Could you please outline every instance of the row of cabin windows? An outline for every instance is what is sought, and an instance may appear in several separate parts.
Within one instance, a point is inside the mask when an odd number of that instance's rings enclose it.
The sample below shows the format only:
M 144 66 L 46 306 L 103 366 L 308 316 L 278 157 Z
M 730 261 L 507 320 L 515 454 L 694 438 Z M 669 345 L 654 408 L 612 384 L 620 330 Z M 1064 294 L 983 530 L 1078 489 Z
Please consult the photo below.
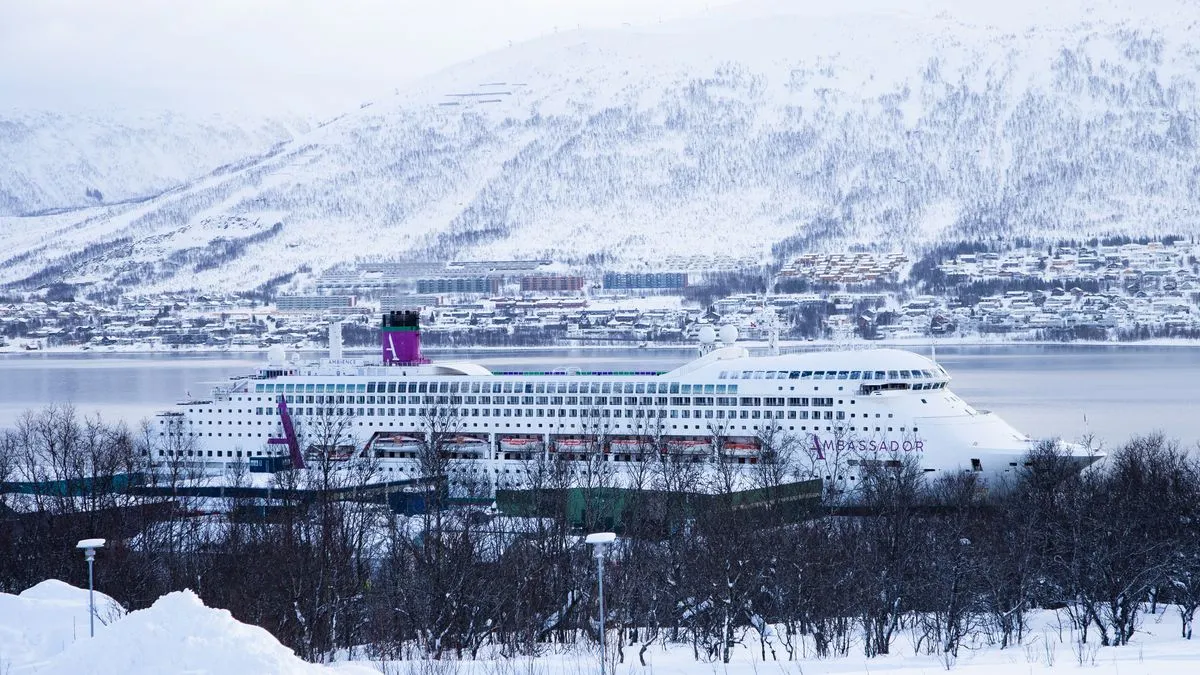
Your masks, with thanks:
M 768 380 L 777 379 L 802 380 L 887 380 L 930 379 L 948 377 L 944 370 L 937 371 L 912 369 L 912 370 L 842 371 L 818 371 L 802 370 L 786 371 L 723 371 L 718 375 L 718 379 Z
M 566 394 L 736 394 L 739 387 L 735 384 L 697 384 L 642 382 L 476 382 L 445 381 L 396 381 L 357 383 L 255 383 L 255 393 L 312 393 L 335 394 L 402 393 L 522 394 L 556 393 Z
M 226 434 L 221 432 L 195 432 L 191 431 L 187 432 L 177 431 L 171 432 L 160 432 L 159 436 L 176 436 L 181 437 L 185 435 L 191 437 L 214 437 L 227 437 L 231 438 L 235 437 L 256 438 L 264 438 L 262 433 L 253 434 L 248 432 L 244 434 L 239 432 L 238 434 L 230 433 Z M 836 429 L 839 431 L 843 431 L 847 429 L 851 431 L 862 431 L 866 432 L 873 431 L 879 432 L 884 431 L 884 428 L 876 425 L 873 429 L 869 426 L 862 426 L 861 428 L 854 426 L 845 427 L 839 425 Z M 894 427 L 888 426 L 885 431 L 891 432 L 894 431 Z M 808 431 L 807 426 L 802 426 L 801 431 Z M 814 425 L 813 430 L 817 431 L 821 429 Z M 901 432 L 906 431 L 906 427 L 900 427 Z M 827 432 L 834 429 L 831 427 L 826 427 Z M 914 432 L 918 431 L 917 427 L 913 427 L 912 430 Z M 789 430 L 795 431 L 795 427 L 789 427 Z M 812 419 L 817 420 L 822 419 L 814 416 Z M 672 426 L 673 429 L 678 428 L 677 424 Z M 754 430 L 758 430 L 758 426 L 754 425 Z M 695 427 L 701 429 L 700 424 Z M 823 419 L 831 419 L 828 416 Z M 539 423 L 538 428 L 543 427 Z M 840 420 L 845 418 L 837 417 Z M 608 426 L 607 421 L 604 426 Z M 384 425 L 381 421 L 380 426 Z M 570 427 L 574 428 L 573 423 Z M 684 429 L 688 428 L 685 424 Z M 744 425 L 742 428 L 745 429 Z M 768 417 L 767 419 L 772 419 Z
M 846 411 L 792 410 L 679 410 L 613 409 L 497 408 L 441 408 L 323 407 L 295 407 L 289 411 L 296 416 L 406 416 L 419 417 L 444 415 L 470 417 L 591 417 L 595 418 L 622 417 L 636 417 L 730 419 L 846 419 Z M 810 399 L 787 399 L 818 407 L 832 407 L 834 399 L 826 397 L 817 397 Z M 255 407 L 255 416 L 273 416 L 277 414 L 276 407 Z M 224 424 L 223 420 L 189 420 L 188 425 Z M 228 421 L 228 425 L 243 425 L 242 420 Z M 768 403 L 780 402 L 784 399 L 768 399 Z M 849 418 L 855 418 L 858 414 L 850 413 Z M 247 420 L 246 425 L 255 423 Z
M 530 405 L 601 406 L 615 405 L 638 406 L 724 406 L 767 407 L 831 407 L 834 399 L 830 397 L 681 397 L 654 397 L 528 396 L 401 396 L 380 396 L 372 395 L 356 396 L 296 395 L 284 395 L 285 403 L 292 404 L 342 405 L 352 404 L 367 405 L 385 404 L 392 405 L 487 405 L 491 404 Z M 224 413 L 224 409 L 215 409 L 216 414 Z
M 461 417 L 523 417 L 641 418 L 702 419 L 847 419 L 847 411 L 791 410 L 693 410 L 597 409 L 588 410 L 541 408 L 408 408 L 299 407 L 289 410 L 294 416 L 382 416 L 438 417 L 442 416 Z M 256 408 L 255 415 L 274 416 L 277 412 L 272 408 Z M 856 413 L 849 413 L 850 418 L 856 417 Z M 241 425 L 241 421 L 229 423 Z
M 243 457 L 243 450 L 231 450 L 227 451 L 217 450 L 200 451 L 192 450 L 185 451 L 181 450 L 159 450 L 158 457 L 214 457 L 214 451 L 217 458 L 227 457 L 232 458 L 239 458 Z M 264 452 L 260 450 L 258 451 L 244 451 L 244 457 L 264 456 Z M 275 452 L 275 456 L 281 456 L 283 452 Z
M 203 432 L 185 431 L 170 431 L 166 432 L 160 431 L 157 435 L 164 436 L 171 436 L 180 437 L 184 436 L 197 437 L 211 436 L 233 438 L 235 434 L 223 434 L 219 431 L 215 433 L 210 431 L 206 434 Z M 869 426 L 852 426 L 837 425 L 835 426 L 824 426 L 824 430 L 829 431 L 864 431 L 868 432 L 873 431 L 880 432 L 884 431 L 883 426 L 877 426 L 873 429 Z M 620 423 L 611 425 L 606 422 L 603 425 L 596 424 L 594 428 L 599 429 L 601 425 L 606 429 L 620 429 Z M 704 425 L 697 424 L 695 429 L 709 432 L 713 430 L 712 424 Z M 625 429 L 644 429 L 642 425 L 626 424 Z M 245 438 L 257 437 L 262 439 L 263 434 L 246 434 Z M 391 458 L 396 458 L 396 456 L 407 456 L 403 454 L 399 455 L 393 452 L 388 452 L 387 456 Z M 510 459 L 510 455 L 521 454 L 519 453 L 505 453 L 504 459 Z M 821 426 L 812 426 L 812 431 L 821 431 Z M 799 431 L 809 431 L 808 426 L 802 425 Z M 887 426 L 886 430 L 889 432 L 895 431 L 894 426 Z M 788 431 L 796 431 L 796 426 L 792 425 L 787 428 Z M 670 429 L 679 429 L 679 424 L 672 424 Z M 736 430 L 738 426 L 728 426 L 728 431 Z M 757 431 L 759 426 L 756 424 L 751 426 L 752 430 Z M 526 424 L 526 429 L 533 429 L 533 424 Z M 776 429 L 783 429 L 777 422 L 774 425 Z M 899 431 L 904 432 L 908 430 L 902 425 Z M 918 430 L 914 425 L 912 431 L 914 435 Z M 566 424 L 558 424 L 559 428 L 565 428 Z M 575 424 L 571 424 L 570 428 L 575 430 Z M 510 424 L 504 423 L 505 428 L 509 428 Z M 374 422 L 366 424 L 368 426 L 374 426 Z M 684 424 L 683 428 L 688 430 L 688 425 Z M 241 434 L 236 434 L 236 437 L 245 437 Z M 233 450 L 230 450 L 229 456 L 233 456 Z M 395 423 L 389 423 L 388 426 L 395 426 Z M 587 425 L 581 425 L 581 429 L 586 428 Z M 380 422 L 378 426 L 383 426 L 384 422 Z M 542 424 L 538 424 L 538 428 L 542 429 Z M 746 430 L 746 425 L 742 425 L 742 429 Z M 462 459 L 469 459 L 465 454 Z M 498 429 L 500 424 L 498 421 L 496 425 Z M 471 426 L 479 426 L 478 422 Z M 767 425 L 763 425 L 763 429 L 767 429 Z M 378 456 L 384 456 L 381 451 Z M 522 424 L 517 423 L 518 429 Z M 520 459 L 515 456 L 511 459 Z M 209 456 L 212 456 L 211 449 Z M 360 421 L 359 426 L 363 426 Z M 550 424 L 552 429 L 554 424 Z M 220 449 L 216 451 L 220 454 Z M 483 426 L 487 426 L 486 422 Z
M 346 404 L 393 404 L 484 405 L 506 403 L 512 405 L 653 405 L 660 406 L 717 405 L 760 405 L 759 401 L 767 401 L 766 405 L 784 405 L 782 397 L 690 396 L 580 396 L 518 395 L 498 396 L 469 394 L 463 395 L 434 395 L 434 389 L 447 389 L 430 382 L 429 392 L 422 395 L 394 395 L 354 394 L 332 395 L 333 385 L 329 385 L 327 394 L 311 394 L 315 387 L 318 391 L 326 385 L 318 384 L 258 385 L 278 388 L 272 397 L 245 397 L 246 401 L 271 401 L 282 393 L 288 403 Z M 921 390 L 944 389 L 946 382 L 882 382 L 878 384 L 861 384 L 862 394 L 881 390 Z M 698 395 L 702 388 L 721 390 L 725 385 L 681 385 L 685 392 L 690 386 Z M 787 397 L 787 406 L 808 406 L 806 397 Z M 658 385 L 661 394 L 667 388 L 667 384 Z M 356 385 L 341 385 L 353 390 Z M 736 393 L 736 387 L 731 387 L 729 393 Z M 450 386 L 451 391 L 458 386 Z M 580 385 L 581 390 L 588 388 Z
M 551 394 L 734 394 L 738 393 L 738 384 L 717 384 L 578 382 L 540 382 L 536 383 L 504 382 L 487 383 L 446 381 L 434 382 L 392 382 L 359 383 L 259 383 L 255 385 L 255 393 L 280 394 L 371 394 L 380 393 L 435 394 Z M 928 370 L 892 370 L 884 371 L 724 371 L 718 376 L 722 379 L 781 379 L 804 380 L 890 380 L 931 379 L 945 376 Z M 934 388 L 924 385 L 915 385 L 914 388 Z

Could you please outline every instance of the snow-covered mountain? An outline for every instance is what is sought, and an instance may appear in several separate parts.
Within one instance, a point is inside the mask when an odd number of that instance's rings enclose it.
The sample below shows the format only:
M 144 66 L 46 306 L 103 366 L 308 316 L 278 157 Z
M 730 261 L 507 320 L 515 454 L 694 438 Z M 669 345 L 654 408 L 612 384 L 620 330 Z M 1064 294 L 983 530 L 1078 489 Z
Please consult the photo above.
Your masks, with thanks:
M 173 112 L 94 111 L 73 113 L 23 110 L 0 110 L 0 215 L 19 215 L 147 198 L 185 184 L 223 166 L 262 153 L 307 131 L 310 125 L 298 117 L 241 117 L 229 114 L 192 115 Z
M 246 289 L 307 264 L 317 271 L 355 258 L 390 256 L 478 258 L 532 255 L 634 267 L 674 254 L 786 255 L 797 250 L 854 243 L 913 248 L 951 238 L 1198 232 L 1200 213 L 1200 7 L 1182 0 L 1014 1 L 976 9 L 951 0 L 851 0 L 819 9 L 792 2 L 753 2 L 689 21 L 641 29 L 563 33 L 482 56 L 312 130 L 278 149 L 143 203 L 98 207 L 75 213 L 0 222 L 0 281 L 30 287 L 56 280 L 107 283 L 147 290 L 191 288 Z

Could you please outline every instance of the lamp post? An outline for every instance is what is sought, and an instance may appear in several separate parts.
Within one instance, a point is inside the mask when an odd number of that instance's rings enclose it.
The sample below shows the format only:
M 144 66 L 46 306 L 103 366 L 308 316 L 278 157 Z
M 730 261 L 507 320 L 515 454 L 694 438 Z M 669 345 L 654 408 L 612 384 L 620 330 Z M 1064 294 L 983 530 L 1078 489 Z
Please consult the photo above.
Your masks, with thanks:
M 600 675 L 605 675 L 606 669 L 605 635 L 606 630 L 603 577 L 604 579 L 604 569 L 605 547 L 615 541 L 616 537 L 615 533 L 609 532 L 592 533 L 586 537 L 585 543 L 594 546 L 594 554 L 597 561 L 599 605 L 599 630 L 600 652 Z
M 100 538 L 80 540 L 77 545 L 77 549 L 83 549 L 88 568 L 89 582 L 89 616 L 90 636 L 94 638 L 94 620 L 95 616 L 94 597 L 94 586 L 93 567 L 96 549 L 103 548 L 107 540 Z

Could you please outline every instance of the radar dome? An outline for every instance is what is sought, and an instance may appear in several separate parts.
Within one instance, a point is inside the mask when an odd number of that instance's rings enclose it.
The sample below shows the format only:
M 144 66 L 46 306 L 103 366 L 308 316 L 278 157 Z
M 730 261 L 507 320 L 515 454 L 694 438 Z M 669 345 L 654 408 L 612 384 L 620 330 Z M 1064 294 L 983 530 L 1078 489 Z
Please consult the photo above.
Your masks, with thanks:
M 727 345 L 735 342 L 738 338 L 738 331 L 736 327 L 732 325 L 725 325 L 720 330 L 719 334 L 721 342 Z
M 711 344 L 715 342 L 717 337 L 716 329 L 713 326 L 707 325 L 700 328 L 699 333 L 699 341 L 703 344 Z
M 268 364 L 272 366 L 281 366 L 285 364 L 286 358 L 285 348 L 281 345 L 276 344 L 270 347 L 267 353 Z

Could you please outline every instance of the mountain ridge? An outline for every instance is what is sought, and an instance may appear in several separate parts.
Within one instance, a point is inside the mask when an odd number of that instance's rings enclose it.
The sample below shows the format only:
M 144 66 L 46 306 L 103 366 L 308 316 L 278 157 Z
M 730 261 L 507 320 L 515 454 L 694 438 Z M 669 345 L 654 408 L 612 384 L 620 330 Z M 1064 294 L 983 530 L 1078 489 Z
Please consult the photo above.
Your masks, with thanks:
M 17 254 L 0 261 L 0 282 L 31 289 L 54 278 L 39 271 L 70 258 L 60 281 L 144 290 L 247 289 L 306 265 L 317 271 L 366 257 L 420 258 L 549 257 L 575 264 L 598 255 L 616 267 L 645 268 L 669 255 L 694 253 L 769 258 L 814 248 L 856 245 L 916 249 L 946 239 L 1197 232 L 1200 228 L 1200 172 L 1192 159 L 1200 139 L 1200 52 L 1193 45 L 1198 23 L 1137 13 L 1121 2 L 1055 19 L 1045 26 L 963 24 L 938 0 L 902 15 L 865 11 L 897 5 L 886 0 L 856 0 L 849 8 L 864 13 L 697 19 L 638 30 L 582 31 L 554 35 L 466 62 L 344 115 L 223 173 L 212 173 L 145 203 L 95 208 L 69 216 L 22 220 L 32 233 L 0 238 L 0 245 Z M 231 222 L 254 223 L 245 236 L 280 227 L 214 268 L 164 262 L 202 254 Z M 80 252 L 105 236 L 131 244 L 79 259 Z
M 191 114 L 168 110 L 95 110 L 64 112 L 16 108 L 0 111 L 0 216 L 37 215 L 103 204 L 150 199 L 170 189 L 180 187 L 206 174 L 290 140 L 309 130 L 311 124 L 296 115 Z

